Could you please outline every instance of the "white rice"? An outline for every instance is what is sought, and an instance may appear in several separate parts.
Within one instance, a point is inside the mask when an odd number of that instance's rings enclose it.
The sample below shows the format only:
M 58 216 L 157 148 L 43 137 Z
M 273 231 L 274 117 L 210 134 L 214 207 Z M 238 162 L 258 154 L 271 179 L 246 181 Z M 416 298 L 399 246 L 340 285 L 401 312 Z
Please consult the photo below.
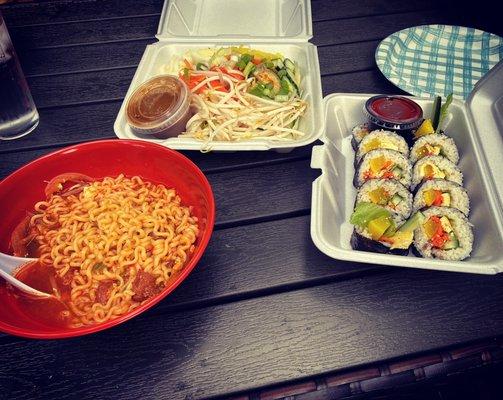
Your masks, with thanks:
M 432 179 L 424 182 L 417 191 L 414 197 L 413 208 L 414 212 L 426 207 L 427 207 L 424 201 L 423 193 L 428 190 L 432 189 L 439 190 L 445 193 L 449 193 L 451 201 L 450 203 L 450 207 L 460 210 L 465 216 L 469 216 L 470 206 L 469 198 L 465 188 L 453 182 L 440 179 Z
M 366 148 L 368 144 L 372 142 L 377 141 L 379 144 L 378 148 L 388 149 L 395 150 L 402 154 L 406 157 L 409 157 L 409 148 L 405 139 L 401 136 L 394 132 L 383 130 L 374 130 L 365 136 L 361 141 L 359 145 L 358 149 L 356 153 L 356 162 L 360 161 L 363 156 L 367 153 Z
M 464 184 L 463 183 L 463 176 L 461 172 L 457 166 L 446 158 L 441 156 L 428 156 L 421 159 L 415 163 L 412 172 L 412 182 L 411 189 L 414 190 L 425 179 L 421 172 L 422 167 L 426 164 L 434 165 L 444 172 L 446 176 L 444 179 L 450 181 L 454 182 L 460 185 Z
M 441 134 L 431 134 L 422 137 L 417 140 L 413 146 L 411 150 L 410 160 L 413 164 L 420 158 L 418 152 L 427 144 L 434 146 L 438 146 L 442 149 L 440 155 L 446 157 L 450 161 L 456 165 L 459 161 L 459 155 L 458 150 L 455 143 L 453 139 L 445 135 Z
M 368 180 L 364 178 L 364 174 L 370 167 L 370 161 L 377 157 L 384 156 L 386 159 L 391 161 L 399 167 L 402 171 L 401 177 L 397 180 L 407 188 L 411 185 L 411 165 L 408 159 L 402 154 L 395 150 L 383 149 L 377 149 L 369 152 L 363 157 L 359 164 L 354 181 L 354 185 L 358 188 L 362 186 L 364 182 Z M 379 179 L 382 177 L 375 177 L 375 179 Z
M 440 217 L 445 216 L 449 219 L 454 232 L 459 242 L 459 247 L 451 250 L 444 250 L 432 247 L 428 238 L 425 234 L 424 230 L 421 225 L 414 233 L 414 246 L 421 256 L 427 258 L 435 258 L 445 260 L 462 260 L 470 256 L 473 245 L 473 235 L 472 226 L 467 219 L 459 210 L 449 207 L 431 207 L 423 211 L 425 218 L 425 222 L 432 216 L 436 216 Z
M 356 203 L 363 202 L 372 202 L 369 196 L 369 193 L 378 188 L 382 188 L 388 192 L 391 197 L 396 194 L 397 194 L 404 199 L 394 208 L 389 205 L 384 205 L 382 206 L 391 212 L 399 214 L 402 218 L 406 219 L 410 216 L 412 209 L 412 194 L 398 181 L 382 179 L 371 179 L 362 185 L 357 194 Z

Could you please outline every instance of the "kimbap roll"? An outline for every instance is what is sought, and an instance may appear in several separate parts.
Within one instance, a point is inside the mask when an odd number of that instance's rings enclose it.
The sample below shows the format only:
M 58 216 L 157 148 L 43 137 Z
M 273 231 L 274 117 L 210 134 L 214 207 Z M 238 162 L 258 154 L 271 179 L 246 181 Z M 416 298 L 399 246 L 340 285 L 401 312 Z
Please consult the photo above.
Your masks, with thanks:
M 356 152 L 360 143 L 363 138 L 370 133 L 369 124 L 367 123 L 363 123 L 365 124 L 360 124 L 355 126 L 352 130 L 352 139 L 351 143 L 353 148 Z
M 356 203 L 365 202 L 376 204 L 383 207 L 389 211 L 397 214 L 404 219 L 407 219 L 410 215 L 412 211 L 412 195 L 399 181 L 380 179 L 373 179 L 364 183 L 359 190 L 356 199 Z
M 463 175 L 457 166 L 446 158 L 441 156 L 425 156 L 415 163 L 412 172 L 412 183 L 411 187 L 413 191 L 422 181 L 434 179 L 442 179 L 454 182 L 462 186 L 463 183 Z
M 375 130 L 366 135 L 361 141 L 357 151 L 355 160 L 357 164 L 360 161 L 362 157 L 370 151 L 377 149 L 388 149 L 395 150 L 407 157 L 409 156 L 409 148 L 404 138 L 394 132 L 382 130 Z
M 470 211 L 469 200 L 466 190 L 461 186 L 455 183 L 441 179 L 432 179 L 424 182 L 418 189 L 414 197 L 413 207 L 414 211 L 431 206 L 437 206 L 452 207 L 458 209 L 466 216 L 468 216 Z
M 437 155 L 443 156 L 456 165 L 459 160 L 459 152 L 453 139 L 443 134 L 430 134 L 419 138 L 415 143 L 411 150 L 410 159 L 413 164 L 424 157 L 433 155 Z
M 412 241 L 412 235 L 406 245 L 402 246 L 400 240 L 396 240 L 397 227 L 403 223 L 403 219 L 397 214 L 391 212 L 373 203 L 362 202 L 357 204 L 351 217 L 350 221 L 355 227 L 351 239 L 351 245 L 354 250 L 360 250 L 381 253 L 387 253 L 400 255 L 404 255 L 408 253 L 408 249 Z
M 473 234 L 472 227 L 468 220 L 459 210 L 449 207 L 433 207 L 423 210 L 424 220 L 414 232 L 414 245 L 415 251 L 421 256 L 427 258 L 434 258 L 455 261 L 462 260 L 470 256 L 473 245 Z
M 386 149 L 377 149 L 368 152 L 361 160 L 358 164 L 353 182 L 354 185 L 357 189 L 370 179 L 381 179 L 396 180 L 403 184 L 405 187 L 409 187 L 411 182 L 411 164 L 405 156 L 397 151 Z

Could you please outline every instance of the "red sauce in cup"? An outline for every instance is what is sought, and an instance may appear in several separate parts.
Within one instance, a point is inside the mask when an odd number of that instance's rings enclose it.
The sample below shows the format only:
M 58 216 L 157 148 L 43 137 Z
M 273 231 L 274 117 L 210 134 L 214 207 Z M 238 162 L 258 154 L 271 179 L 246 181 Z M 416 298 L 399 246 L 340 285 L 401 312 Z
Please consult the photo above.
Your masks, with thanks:
M 421 107 L 415 102 L 408 98 L 400 96 L 379 95 L 369 98 L 365 105 L 365 110 L 368 119 L 371 125 L 371 130 L 382 129 L 395 131 L 403 136 L 408 142 L 412 142 L 412 130 L 418 128 L 423 119 L 423 112 Z

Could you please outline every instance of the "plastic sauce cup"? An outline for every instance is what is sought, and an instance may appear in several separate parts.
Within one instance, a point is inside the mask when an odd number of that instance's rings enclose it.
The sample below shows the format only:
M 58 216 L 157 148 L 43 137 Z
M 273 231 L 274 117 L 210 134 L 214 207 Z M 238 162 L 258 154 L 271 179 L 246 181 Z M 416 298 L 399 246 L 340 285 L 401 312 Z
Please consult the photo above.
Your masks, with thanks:
M 191 115 L 190 106 L 190 92 L 185 83 L 175 76 L 167 75 L 161 75 L 153 78 L 141 84 L 132 94 L 127 102 L 126 109 L 126 116 L 128 124 L 134 133 L 140 136 L 153 136 L 157 138 L 164 139 L 177 136 L 185 130 L 186 124 Z
M 406 139 L 411 144 L 413 137 L 413 130 L 417 129 L 423 120 L 423 112 L 421 107 L 411 99 L 399 96 L 378 95 L 370 98 L 365 104 L 365 112 L 371 126 L 369 130 L 382 129 L 395 131 Z

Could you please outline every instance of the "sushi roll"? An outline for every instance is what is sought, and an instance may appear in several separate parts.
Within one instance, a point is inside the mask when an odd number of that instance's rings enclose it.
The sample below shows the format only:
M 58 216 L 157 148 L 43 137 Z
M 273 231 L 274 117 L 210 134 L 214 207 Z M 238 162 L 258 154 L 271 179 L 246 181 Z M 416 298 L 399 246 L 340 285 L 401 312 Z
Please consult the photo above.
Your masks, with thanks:
M 456 165 L 459 160 L 459 152 L 453 139 L 443 134 L 430 134 L 419 138 L 415 143 L 411 150 L 410 159 L 413 164 L 423 157 L 434 155 L 438 155 L 443 156 Z
M 381 148 L 395 150 L 407 157 L 409 157 L 409 148 L 404 138 L 394 132 L 382 130 L 375 130 L 366 135 L 361 141 L 357 150 L 355 160 L 357 164 L 360 161 L 362 157 L 370 151 Z
M 444 260 L 457 261 L 462 260 L 470 256 L 473 245 L 473 234 L 472 227 L 465 215 L 455 208 L 447 207 L 434 207 L 423 210 L 424 220 L 414 232 L 414 250 L 419 256 L 427 258 L 434 258 Z
M 390 212 L 384 208 L 372 203 L 362 202 L 357 204 L 351 217 L 350 221 L 354 226 L 354 230 L 351 239 L 351 245 L 354 250 L 358 250 L 389 254 L 403 255 L 408 254 L 408 249 L 412 241 L 412 237 L 408 243 L 404 246 L 400 246 L 399 242 L 395 247 L 395 241 L 393 238 L 397 231 L 396 227 L 402 225 L 404 220 L 398 214 Z
M 354 150 L 357 151 L 359 145 L 361 141 L 366 135 L 370 133 L 369 125 L 368 123 L 364 123 L 362 124 L 356 125 L 352 130 L 352 139 L 351 143 Z
M 412 194 L 398 181 L 382 179 L 371 179 L 362 185 L 357 194 L 356 203 L 365 202 L 373 203 L 383 207 L 389 211 L 397 214 L 404 219 L 407 219 L 410 215 L 412 211 Z
M 413 190 L 423 181 L 434 179 L 442 179 L 454 182 L 460 185 L 463 185 L 463 175 L 457 166 L 446 158 L 441 156 L 426 156 L 416 162 L 412 170 L 412 182 L 411 189 Z
M 413 206 L 413 210 L 415 211 L 432 206 L 443 206 L 452 207 L 458 209 L 466 216 L 468 216 L 470 208 L 468 195 L 465 189 L 461 186 L 455 183 L 441 179 L 435 179 L 426 181 L 418 188 L 414 197 Z
M 377 149 L 369 152 L 362 158 L 357 167 L 353 182 L 354 185 L 357 189 L 370 179 L 387 179 L 396 180 L 408 188 L 411 182 L 411 165 L 408 159 L 402 154 L 395 150 L 383 149 Z

